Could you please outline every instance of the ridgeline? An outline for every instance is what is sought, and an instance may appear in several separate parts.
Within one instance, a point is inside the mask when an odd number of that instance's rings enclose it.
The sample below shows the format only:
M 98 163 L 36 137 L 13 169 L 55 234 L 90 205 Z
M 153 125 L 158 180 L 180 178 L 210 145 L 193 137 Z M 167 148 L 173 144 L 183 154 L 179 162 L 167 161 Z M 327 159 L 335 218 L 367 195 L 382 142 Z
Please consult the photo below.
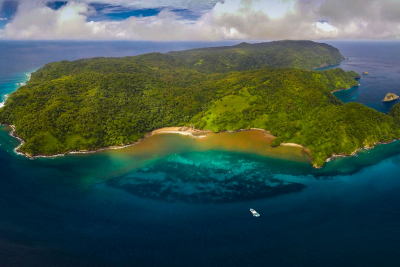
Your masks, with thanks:
M 400 137 L 397 108 L 389 116 L 357 103 L 345 104 L 335 97 L 331 92 L 359 85 L 353 78 L 359 78 L 358 74 L 337 69 L 318 72 L 309 70 L 317 67 L 337 63 L 344 58 L 337 49 L 325 44 L 320 44 L 309 41 L 281 41 L 251 45 L 244 43 L 230 47 L 197 49 L 164 54 L 154 53 L 132 57 L 116 58 L 97 58 L 50 63 L 33 73 L 30 81 L 11 95 L 0 110 L 0 123 L 15 125 L 15 134 L 27 141 L 18 149 L 30 156 L 51 155 L 73 151 L 84 151 L 133 143 L 151 131 L 163 127 L 192 125 L 197 128 L 218 131 L 233 131 L 254 127 L 268 130 L 277 137 L 272 143 L 276 146 L 282 142 L 300 144 L 311 149 L 314 167 L 321 167 L 332 154 L 351 154 L 359 147 L 372 146 L 379 141 L 386 142 Z

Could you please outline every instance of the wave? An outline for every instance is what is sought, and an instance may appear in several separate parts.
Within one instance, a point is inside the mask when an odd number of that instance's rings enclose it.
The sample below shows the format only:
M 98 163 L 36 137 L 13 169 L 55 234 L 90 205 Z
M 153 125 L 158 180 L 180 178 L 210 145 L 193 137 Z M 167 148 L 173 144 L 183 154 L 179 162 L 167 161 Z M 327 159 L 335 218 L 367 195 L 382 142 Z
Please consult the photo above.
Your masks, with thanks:
M 5 102 L 7 99 L 9 95 L 7 94 L 6 94 L 2 96 L 1 97 L 2 102 L 0 104 L 0 108 L 4 107 L 5 103 Z
M 31 78 L 32 73 L 26 73 L 24 74 L 28 77 L 26 81 L 24 82 L 20 82 L 16 83 L 16 85 L 21 86 L 25 86 L 27 83 Z

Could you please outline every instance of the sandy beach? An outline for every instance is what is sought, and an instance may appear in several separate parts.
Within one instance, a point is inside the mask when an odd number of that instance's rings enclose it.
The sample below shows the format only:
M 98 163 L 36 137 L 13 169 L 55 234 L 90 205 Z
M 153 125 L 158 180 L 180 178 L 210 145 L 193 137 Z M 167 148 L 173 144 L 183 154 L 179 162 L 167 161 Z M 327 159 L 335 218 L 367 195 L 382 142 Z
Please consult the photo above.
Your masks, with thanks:
M 166 127 L 164 128 L 158 129 L 151 132 L 151 135 L 158 134 L 170 134 L 172 133 L 184 135 L 190 135 L 194 137 L 201 138 L 203 138 L 210 134 L 214 132 L 211 130 L 201 130 L 189 127 Z
M 293 143 L 282 143 L 279 145 L 286 146 L 290 146 L 295 147 L 306 148 L 301 145 Z
M 177 134 L 189 136 L 197 139 L 201 139 L 205 138 L 209 136 L 221 134 L 226 133 L 245 132 L 250 131 L 257 131 L 262 132 L 263 136 L 268 142 L 272 142 L 276 137 L 266 130 L 258 128 L 242 129 L 234 132 L 228 131 L 223 132 L 219 133 L 215 133 L 211 130 L 201 130 L 190 127 L 166 127 L 154 130 L 146 134 L 144 137 L 137 141 L 132 143 L 118 146 L 114 146 L 101 148 L 90 150 L 70 151 L 63 153 L 52 155 L 37 155 L 33 156 L 23 152 L 18 149 L 23 145 L 25 141 L 16 134 L 15 130 L 15 126 L 9 125 L 13 129 L 9 134 L 16 138 L 21 142 L 19 146 L 14 150 L 18 154 L 23 155 L 31 159 L 38 158 L 49 158 L 71 154 L 80 154 L 93 153 L 106 150 L 113 149 L 119 149 L 135 145 L 140 143 L 151 136 L 155 135 L 164 134 Z M 281 146 L 294 147 L 302 148 L 304 152 L 306 152 L 310 158 L 311 150 L 301 145 L 292 143 L 282 143 Z M 220 144 L 223 145 L 224 141 Z M 229 146 L 233 146 L 230 143 Z

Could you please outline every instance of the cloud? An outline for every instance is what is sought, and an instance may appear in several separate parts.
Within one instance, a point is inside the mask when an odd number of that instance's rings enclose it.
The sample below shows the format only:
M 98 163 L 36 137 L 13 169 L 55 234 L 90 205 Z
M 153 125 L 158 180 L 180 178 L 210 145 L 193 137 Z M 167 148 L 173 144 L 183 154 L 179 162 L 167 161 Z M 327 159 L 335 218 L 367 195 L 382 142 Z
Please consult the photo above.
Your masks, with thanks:
M 334 38 L 347 39 L 370 38 L 375 39 L 400 38 L 400 1 L 396 0 L 227 0 L 219 2 L 215 0 L 204 1 L 190 0 L 180 1 L 174 0 L 152 1 L 139 0 L 135 1 L 122 0 L 112 1 L 116 5 L 139 8 L 158 8 L 162 11 L 155 15 L 144 17 L 131 17 L 117 21 L 113 20 L 91 21 L 96 12 L 92 6 L 93 2 L 110 4 L 110 0 L 95 0 L 69 1 L 67 5 L 55 10 L 46 6 L 46 0 L 20 0 L 18 11 L 14 18 L 5 26 L 4 33 L 5 37 L 11 39 L 118 39 L 163 41 L 180 40 L 258 39 L 319 39 Z M 171 7 L 178 7 L 195 9 L 208 6 L 208 10 L 198 18 L 194 20 L 183 18 L 176 13 L 172 11 Z
M 86 3 L 71 2 L 57 10 L 46 7 L 41 7 L 25 10 L 21 15 L 19 12 L 12 22 L 6 25 L 4 30 L 7 38 L 16 39 L 122 39 L 145 40 L 204 40 L 217 39 L 217 35 L 213 34 L 211 26 L 203 25 L 199 22 L 192 24 L 187 21 L 177 20 L 177 16 L 172 12 L 166 10 L 162 11 L 156 16 L 142 18 L 132 17 L 122 21 L 103 21 L 97 22 L 91 21 L 87 22 L 87 16 L 91 15 L 93 11 Z
M 53 10 L 45 6 L 36 8 L 19 10 L 12 22 L 6 25 L 4 30 L 6 37 L 14 39 L 84 39 L 92 33 L 90 27 L 86 21 L 86 17 L 91 13 L 89 6 L 83 3 L 72 2 L 58 10 Z
M 223 0 L 157 0 L 134 0 L 136 1 L 128 0 L 80 0 L 80 2 L 88 4 L 90 6 L 102 6 L 108 9 L 112 9 L 113 7 L 127 10 L 148 10 L 155 9 L 159 10 L 163 9 L 170 10 L 188 10 L 188 12 L 196 15 L 197 18 L 209 11 L 214 7 L 216 3 Z
M 287 13 L 293 11 L 296 1 L 292 0 L 280 1 L 282 0 L 269 0 L 257 1 L 249 0 L 245 1 L 237 0 L 229 0 L 231 1 L 221 2 L 217 3 L 213 9 L 215 14 L 228 13 L 237 13 L 241 12 L 246 11 L 254 13 L 261 12 L 269 16 L 269 18 L 274 19 L 279 18 L 283 16 Z
M 325 32 L 331 32 L 336 31 L 337 33 L 337 29 L 331 25 L 327 22 L 317 22 L 316 25 L 317 28 Z
M 5 18 L 0 18 L 0 21 L 7 21 L 9 19 Z

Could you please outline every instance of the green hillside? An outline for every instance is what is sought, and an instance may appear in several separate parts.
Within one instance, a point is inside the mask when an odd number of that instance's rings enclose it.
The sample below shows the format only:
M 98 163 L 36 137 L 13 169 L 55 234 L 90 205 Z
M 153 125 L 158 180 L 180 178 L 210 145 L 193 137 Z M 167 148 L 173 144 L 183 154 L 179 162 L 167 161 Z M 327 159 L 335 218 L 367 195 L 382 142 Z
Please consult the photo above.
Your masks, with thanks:
M 358 148 L 399 137 L 400 133 L 394 117 L 383 114 L 359 104 L 344 104 L 330 92 L 358 85 L 354 78 L 354 73 L 347 73 L 340 69 L 317 72 L 295 68 L 277 69 L 265 68 L 246 71 L 211 73 L 190 68 L 178 58 L 166 54 L 153 53 L 136 57 L 116 58 L 99 58 L 80 60 L 71 62 L 65 61 L 48 64 L 33 74 L 30 81 L 11 95 L 0 112 L 0 123 L 15 125 L 17 134 L 27 142 L 19 149 L 30 156 L 55 154 L 79 150 L 92 150 L 103 147 L 122 145 L 137 141 L 148 132 L 162 127 L 192 125 L 197 128 L 217 131 L 245 129 L 255 127 L 269 130 L 279 138 L 274 140 L 274 146 L 283 142 L 298 143 L 310 148 L 315 166 L 322 166 L 327 158 L 334 153 L 351 153 Z M 205 64 L 205 58 L 200 65 Z
M 206 48 L 167 53 L 167 55 L 172 56 L 179 61 L 179 63 L 188 68 L 197 70 L 201 72 L 213 73 L 218 72 L 242 71 L 263 68 L 294 68 L 311 69 L 328 65 L 339 64 L 340 60 L 344 59 L 338 49 L 326 44 L 317 43 L 310 41 L 275 41 L 273 42 L 253 44 L 243 43 L 234 46 Z

